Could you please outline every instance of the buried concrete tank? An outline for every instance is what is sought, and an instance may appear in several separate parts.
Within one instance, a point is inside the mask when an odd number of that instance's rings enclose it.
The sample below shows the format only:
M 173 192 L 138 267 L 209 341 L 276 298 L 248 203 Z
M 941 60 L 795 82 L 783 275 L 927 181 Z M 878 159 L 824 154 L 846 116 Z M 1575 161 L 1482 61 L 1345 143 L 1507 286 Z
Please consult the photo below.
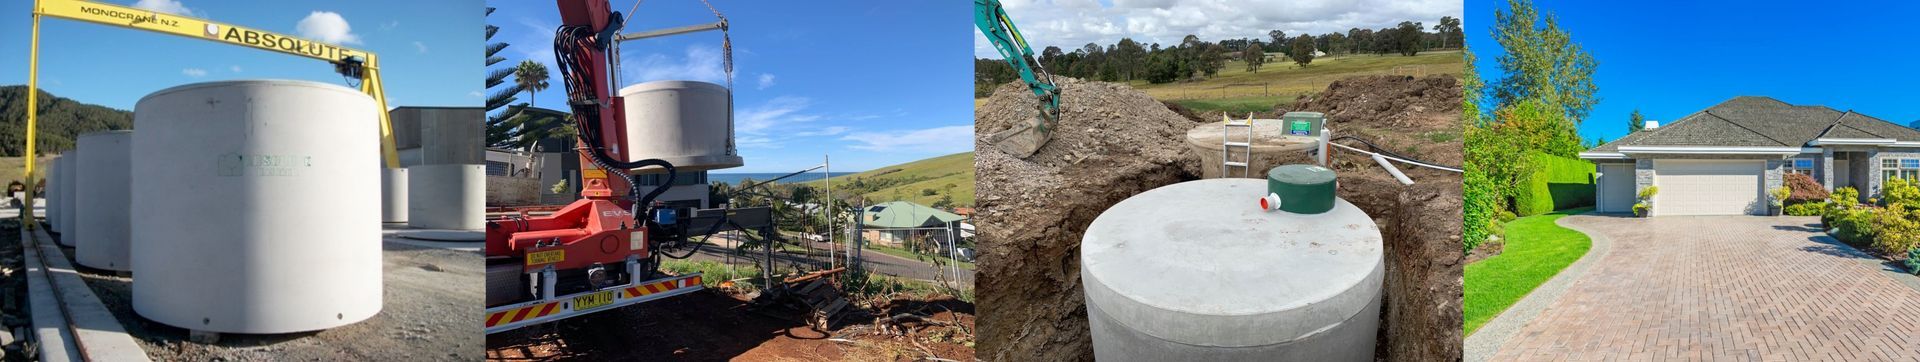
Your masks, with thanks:
M 1263 170 L 1267 170 L 1279 165 L 1312 163 L 1312 157 L 1307 153 L 1315 148 L 1317 137 L 1291 134 L 1280 119 L 1253 119 L 1251 128 L 1228 127 L 1222 122 L 1203 124 L 1188 131 L 1186 135 L 1186 142 L 1190 150 L 1201 157 L 1201 178 L 1242 177 L 1260 178 Z M 1228 169 L 1223 168 L 1223 152 L 1225 142 L 1248 142 L 1251 129 L 1251 162 L 1244 177 L 1241 168 L 1235 167 Z M 1248 161 L 1248 149 L 1236 146 L 1228 150 L 1233 161 Z M 1223 177 L 1223 169 L 1232 174 Z M 1247 122 L 1243 119 L 1236 119 L 1236 123 Z
M 77 179 L 75 203 L 80 206 L 76 213 L 74 233 L 70 234 L 75 244 L 75 260 L 82 265 L 94 268 L 117 271 L 131 271 L 129 254 L 130 220 L 129 205 L 133 132 L 123 130 L 89 133 L 77 137 L 76 146 L 89 150 L 88 155 L 75 169 L 82 177 Z
M 381 193 L 382 197 L 381 206 L 382 222 L 404 224 L 409 221 L 408 204 L 408 168 L 381 168 Z
M 485 170 L 483 165 L 459 164 L 411 165 L 408 172 L 407 201 L 409 227 L 421 229 L 480 230 L 484 226 L 485 198 Z
M 358 322 L 377 314 L 382 308 L 382 265 L 379 176 L 379 109 L 371 98 L 353 89 L 316 82 L 272 80 L 197 83 L 165 89 L 146 96 L 136 103 L 133 174 L 140 176 L 133 189 L 133 306 L 138 314 L 150 320 L 196 332 L 245 333 L 285 333 L 326 329 Z
M 1202 361 L 1223 360 L 1372 361 L 1378 329 L 1383 271 L 1382 239 L 1377 226 L 1362 210 L 1333 196 L 1332 171 L 1321 167 L 1291 165 L 1269 172 L 1269 180 L 1234 178 L 1191 181 L 1149 190 L 1115 204 L 1091 223 L 1081 243 L 1081 272 L 1096 359 L 1104 361 Z M 1271 192 L 1281 195 L 1280 210 L 1263 211 L 1260 200 Z
M 678 171 L 696 171 L 731 168 L 743 165 L 743 160 L 738 154 L 735 148 L 729 90 L 723 86 L 711 83 L 690 81 L 656 81 L 632 85 L 619 90 L 626 112 L 627 153 L 629 159 L 658 158 L 673 164 Z M 636 169 L 634 173 L 662 172 L 658 167 Z

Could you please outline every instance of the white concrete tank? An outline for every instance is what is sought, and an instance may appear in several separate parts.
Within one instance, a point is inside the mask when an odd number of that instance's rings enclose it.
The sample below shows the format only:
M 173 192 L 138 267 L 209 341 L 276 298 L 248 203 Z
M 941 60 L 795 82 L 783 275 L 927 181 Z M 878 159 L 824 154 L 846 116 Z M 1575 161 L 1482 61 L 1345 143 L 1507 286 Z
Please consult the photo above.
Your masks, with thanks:
M 742 166 L 743 161 L 735 148 L 729 92 L 723 85 L 692 81 L 654 81 L 627 86 L 619 91 L 624 103 L 627 121 L 627 158 L 631 160 L 658 158 L 673 164 L 679 171 L 696 171 L 722 169 Z M 662 172 L 659 167 L 637 169 L 634 173 L 653 173 Z
M 75 201 L 77 181 L 80 177 L 77 167 L 82 158 L 81 148 L 74 147 L 65 158 L 69 158 L 66 163 L 62 182 L 61 193 L 62 205 L 59 216 L 62 221 L 59 231 L 61 235 L 57 243 L 63 246 L 74 246 L 75 239 L 73 234 L 75 213 L 78 207 Z
M 382 223 L 407 223 L 409 219 L 408 206 L 408 170 L 404 168 L 386 168 L 381 168 L 382 218 Z
M 134 174 L 140 178 L 133 188 L 133 262 L 135 267 L 132 299 L 135 312 L 150 320 L 195 331 L 230 333 L 284 333 L 318 330 L 354 323 L 378 314 L 382 305 L 382 253 L 381 246 L 378 108 L 371 98 L 353 89 L 308 81 L 255 80 L 199 83 L 165 89 L 146 96 L 135 105 Z
M 130 221 L 129 204 L 131 177 L 130 173 L 132 149 L 133 131 L 122 130 L 90 133 L 79 136 L 76 143 L 79 147 L 87 149 L 89 155 L 75 169 L 86 177 L 77 181 L 75 203 L 81 207 L 76 211 L 74 239 L 75 243 L 75 260 L 82 265 L 94 268 L 117 271 L 131 271 L 129 255 Z
M 45 188 L 42 197 L 45 201 L 44 218 L 52 233 L 59 233 L 61 221 L 58 214 L 61 207 L 59 193 L 61 187 L 60 183 L 65 179 L 61 177 L 64 171 L 64 163 L 68 158 L 64 154 L 54 158 L 50 164 L 51 168 L 45 171 Z M 29 192 L 33 188 L 29 186 Z
M 1384 262 L 1380 232 L 1367 214 L 1343 200 L 1333 200 L 1330 211 L 1311 215 L 1261 210 L 1258 200 L 1269 192 L 1266 179 L 1223 178 L 1185 182 L 1150 190 L 1113 205 L 1088 226 L 1081 245 L 1081 271 L 1096 358 L 1102 361 L 1372 361 L 1378 325 Z
M 484 166 L 467 164 L 410 165 L 407 196 L 409 197 L 407 204 L 410 227 L 424 229 L 479 230 L 484 227 L 485 196 L 486 190 Z

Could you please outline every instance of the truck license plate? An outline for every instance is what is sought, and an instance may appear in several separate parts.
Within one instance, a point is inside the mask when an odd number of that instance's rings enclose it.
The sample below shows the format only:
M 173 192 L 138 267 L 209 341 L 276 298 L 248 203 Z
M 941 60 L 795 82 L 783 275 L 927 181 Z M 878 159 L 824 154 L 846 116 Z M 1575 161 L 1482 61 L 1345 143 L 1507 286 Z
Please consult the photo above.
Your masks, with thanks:
M 526 266 L 556 263 L 563 261 L 565 258 L 564 250 L 549 250 L 537 252 L 528 253 L 526 259 Z
M 612 303 L 614 297 L 613 294 L 614 291 L 603 291 L 574 298 L 573 305 L 573 310 L 578 311 L 600 307 Z

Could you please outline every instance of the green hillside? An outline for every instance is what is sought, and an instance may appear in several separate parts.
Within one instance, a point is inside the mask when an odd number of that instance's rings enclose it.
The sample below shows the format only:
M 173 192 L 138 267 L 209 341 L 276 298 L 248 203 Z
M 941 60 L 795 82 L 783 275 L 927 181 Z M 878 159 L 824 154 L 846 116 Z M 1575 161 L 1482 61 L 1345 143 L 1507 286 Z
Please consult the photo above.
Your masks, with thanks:
M 950 196 L 954 207 L 970 207 L 974 205 L 974 153 L 966 152 L 883 167 L 860 173 L 831 178 L 836 192 L 849 192 L 863 196 L 871 202 L 882 202 L 900 200 L 929 205 L 933 205 Z
M 84 103 L 56 96 L 41 90 L 38 98 L 37 133 L 38 152 L 45 154 L 55 154 L 72 148 L 77 135 L 95 131 L 132 129 L 132 112 Z M 25 86 L 0 86 L 0 157 L 19 157 L 25 153 L 26 107 L 27 94 Z

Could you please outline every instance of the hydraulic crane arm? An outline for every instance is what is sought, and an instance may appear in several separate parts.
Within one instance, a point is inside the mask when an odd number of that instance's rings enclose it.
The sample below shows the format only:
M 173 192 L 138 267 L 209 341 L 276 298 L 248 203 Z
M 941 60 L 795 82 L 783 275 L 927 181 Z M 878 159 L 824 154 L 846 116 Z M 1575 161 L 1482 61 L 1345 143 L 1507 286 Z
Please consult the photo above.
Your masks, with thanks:
M 212 41 L 322 60 L 334 65 L 335 71 L 346 77 L 360 79 L 360 90 L 374 99 L 379 110 L 383 164 L 389 168 L 400 168 L 394 136 L 388 113 L 376 55 L 367 51 L 343 47 L 276 33 L 218 23 L 202 19 L 175 15 L 116 5 L 77 0 L 36 0 L 34 10 L 34 42 L 37 46 L 39 21 L 44 16 L 142 30 Z M 36 107 L 29 105 L 28 110 L 29 121 L 27 155 L 30 160 L 35 156 L 34 142 Z M 37 73 L 37 47 L 32 52 L 33 73 Z M 26 162 L 27 172 L 30 178 L 33 172 L 33 162 Z M 38 74 L 32 74 L 28 86 L 32 89 Z M 36 90 L 30 89 L 28 94 L 36 94 Z
M 1059 120 L 1060 111 L 1059 90 L 1053 83 L 1050 75 L 1036 59 L 1033 51 L 1011 21 L 999 0 L 974 0 L 976 25 L 981 33 L 992 43 L 1006 61 L 1039 99 L 1039 116 L 1025 125 L 1017 125 L 1011 129 L 994 134 L 990 141 L 1002 150 L 1023 158 L 1036 152 L 1050 139 L 1050 127 Z

